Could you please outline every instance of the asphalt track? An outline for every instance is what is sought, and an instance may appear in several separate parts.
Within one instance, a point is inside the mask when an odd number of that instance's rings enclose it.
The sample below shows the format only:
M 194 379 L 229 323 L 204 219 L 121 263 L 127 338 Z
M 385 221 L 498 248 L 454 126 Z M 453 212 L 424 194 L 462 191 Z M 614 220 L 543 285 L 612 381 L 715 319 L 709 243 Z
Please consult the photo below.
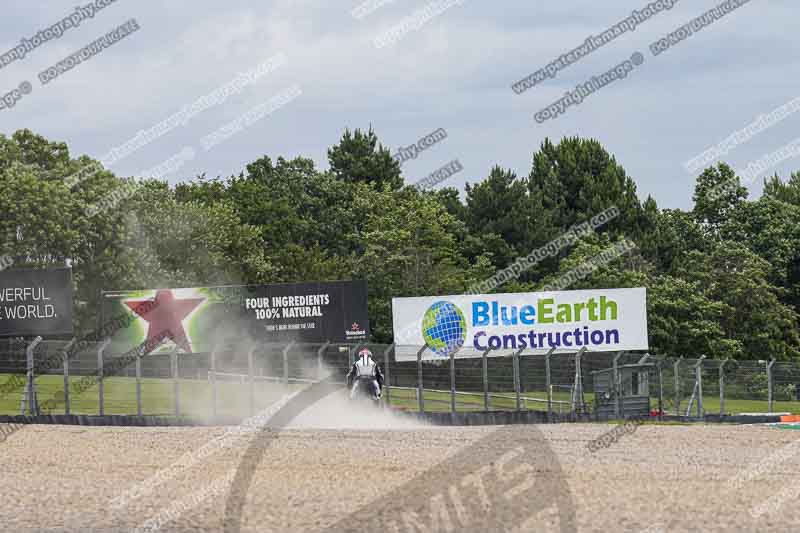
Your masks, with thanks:
M 242 506 L 241 531 L 421 531 L 430 530 L 585 531 L 800 531 L 800 508 L 795 504 L 800 490 L 800 433 L 761 426 L 644 426 L 592 454 L 586 444 L 612 429 L 613 425 L 574 424 L 467 428 L 416 427 L 405 421 L 384 419 L 381 429 L 313 429 L 314 425 L 342 425 L 332 414 L 321 420 L 298 420 L 295 428 L 277 432 L 254 472 Z M 224 527 L 229 484 L 216 493 L 203 493 L 204 486 L 236 470 L 253 436 L 248 436 L 184 469 L 120 507 L 113 502 L 132 488 L 226 433 L 226 428 L 113 428 L 33 425 L 16 432 L 0 445 L 4 472 L 0 482 L 0 528 L 4 531 L 126 531 L 142 526 L 171 506 L 181 511 L 160 526 L 160 531 L 221 531 Z

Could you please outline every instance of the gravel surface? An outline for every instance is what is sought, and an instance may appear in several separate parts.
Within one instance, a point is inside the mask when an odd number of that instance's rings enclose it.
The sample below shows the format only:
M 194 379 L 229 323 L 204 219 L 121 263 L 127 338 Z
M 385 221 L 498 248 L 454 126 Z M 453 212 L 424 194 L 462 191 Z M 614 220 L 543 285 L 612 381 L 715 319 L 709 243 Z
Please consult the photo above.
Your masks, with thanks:
M 258 465 L 246 496 L 242 520 L 242 531 L 275 531 L 374 530 L 369 521 L 381 509 L 391 509 L 392 523 L 385 519 L 385 531 L 406 531 L 416 521 L 445 530 L 505 530 L 538 531 L 558 531 L 559 518 L 573 512 L 578 531 L 800 531 L 800 433 L 763 426 L 644 426 L 591 454 L 586 444 L 616 427 L 609 424 L 566 424 L 556 425 L 457 428 L 409 427 L 376 430 L 295 428 L 279 432 Z M 114 428 L 32 425 L 10 435 L 0 446 L 4 470 L 0 482 L 0 527 L 4 531 L 125 531 L 161 520 L 161 531 L 221 531 L 230 484 L 228 476 L 235 471 L 251 436 L 241 436 L 184 468 L 170 466 L 226 434 L 227 428 Z M 130 491 L 159 472 L 171 474 L 139 495 Z M 535 505 L 558 493 L 554 506 Z M 484 476 L 470 484 L 467 474 L 478 471 Z M 527 477 L 533 480 L 526 487 L 510 491 Z M 437 502 L 449 506 L 437 515 Z

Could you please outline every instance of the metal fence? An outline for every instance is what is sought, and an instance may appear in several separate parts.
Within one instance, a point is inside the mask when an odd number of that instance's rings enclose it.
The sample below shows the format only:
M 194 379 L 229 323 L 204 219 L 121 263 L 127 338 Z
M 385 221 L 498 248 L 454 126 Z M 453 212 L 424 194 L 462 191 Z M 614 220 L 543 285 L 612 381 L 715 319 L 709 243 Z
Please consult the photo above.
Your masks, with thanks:
M 555 413 L 592 412 L 596 401 L 594 372 L 643 362 L 643 353 L 552 353 L 545 355 L 527 355 L 523 352 L 487 351 L 482 358 L 461 358 L 397 361 L 393 345 L 263 344 L 220 346 L 210 353 L 152 353 L 141 357 L 107 352 L 107 342 L 82 343 L 76 352 L 69 343 L 60 341 L 20 342 L 7 340 L 0 343 L 0 413 L 181 415 L 201 417 L 245 416 L 259 412 L 287 392 L 331 374 L 342 383 L 359 347 L 369 347 L 385 373 L 384 403 L 395 408 L 412 411 L 450 411 L 537 410 Z M 696 417 L 709 414 L 800 412 L 800 365 L 786 362 L 683 359 L 672 360 L 646 356 L 651 409 L 673 415 Z M 615 377 L 615 391 L 631 387 Z

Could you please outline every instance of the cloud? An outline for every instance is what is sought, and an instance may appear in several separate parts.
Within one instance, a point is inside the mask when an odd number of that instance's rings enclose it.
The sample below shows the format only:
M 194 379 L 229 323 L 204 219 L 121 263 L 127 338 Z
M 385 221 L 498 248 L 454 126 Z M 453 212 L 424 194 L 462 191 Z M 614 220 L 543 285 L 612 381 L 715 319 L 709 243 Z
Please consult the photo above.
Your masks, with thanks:
M 11 110 L 0 111 L 0 132 L 9 134 L 23 126 L 70 145 L 74 153 L 98 157 L 276 53 L 286 52 L 288 65 L 141 150 L 111 169 L 123 176 L 151 167 L 187 146 L 199 147 L 200 139 L 293 83 L 300 87 L 304 95 L 216 149 L 201 154 L 169 180 L 185 179 L 198 173 L 230 175 L 261 155 L 309 156 L 326 169 L 326 148 L 337 142 L 345 127 L 375 127 L 382 141 L 394 150 L 441 126 L 448 131 L 448 139 L 402 167 L 408 182 L 424 177 L 450 159 L 458 159 L 466 169 L 447 184 L 456 186 L 485 177 L 493 164 L 507 166 L 523 176 L 530 171 L 531 154 L 546 136 L 580 135 L 599 139 L 637 182 L 641 197 L 652 193 L 662 207 L 689 207 L 695 179 L 682 168 L 684 162 L 766 112 L 797 96 L 790 84 L 776 82 L 797 71 L 800 42 L 794 35 L 776 31 L 797 9 L 789 0 L 750 3 L 656 58 L 651 56 L 646 46 L 717 3 L 684 1 L 559 73 L 557 77 L 517 96 L 509 85 L 644 6 L 647 0 L 621 0 L 612 7 L 587 0 L 539 3 L 509 0 L 501 7 L 476 0 L 464 0 L 391 46 L 376 50 L 372 39 L 430 1 L 389 2 L 359 21 L 349 14 L 361 1 L 321 2 L 314 0 L 273 0 L 255 4 L 246 0 L 176 0 L 165 4 L 119 0 L 87 22 L 0 71 L 0 94 L 29 79 L 34 85 L 33 93 Z M 646 54 L 645 64 L 624 80 L 606 88 L 556 120 L 537 125 L 532 115 L 582 82 L 638 51 Z M 21 6 L 0 22 L 1 52 L 59 19 L 75 7 L 54 1 Z M 141 30 L 42 88 L 35 75 L 130 18 L 137 18 Z M 730 152 L 727 160 L 736 168 L 792 140 L 793 118 Z M 791 161 L 776 169 L 785 175 L 796 166 Z

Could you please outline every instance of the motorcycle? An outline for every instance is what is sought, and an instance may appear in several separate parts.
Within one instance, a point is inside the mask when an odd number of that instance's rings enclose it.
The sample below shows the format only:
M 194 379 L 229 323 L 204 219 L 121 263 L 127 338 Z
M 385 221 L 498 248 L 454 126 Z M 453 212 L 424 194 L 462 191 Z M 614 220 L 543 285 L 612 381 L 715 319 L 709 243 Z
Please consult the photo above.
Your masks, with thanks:
M 381 396 L 377 382 L 374 378 L 366 376 L 357 377 L 352 385 L 350 397 L 352 401 L 358 401 L 369 400 L 375 403 L 379 403 L 381 399 Z

